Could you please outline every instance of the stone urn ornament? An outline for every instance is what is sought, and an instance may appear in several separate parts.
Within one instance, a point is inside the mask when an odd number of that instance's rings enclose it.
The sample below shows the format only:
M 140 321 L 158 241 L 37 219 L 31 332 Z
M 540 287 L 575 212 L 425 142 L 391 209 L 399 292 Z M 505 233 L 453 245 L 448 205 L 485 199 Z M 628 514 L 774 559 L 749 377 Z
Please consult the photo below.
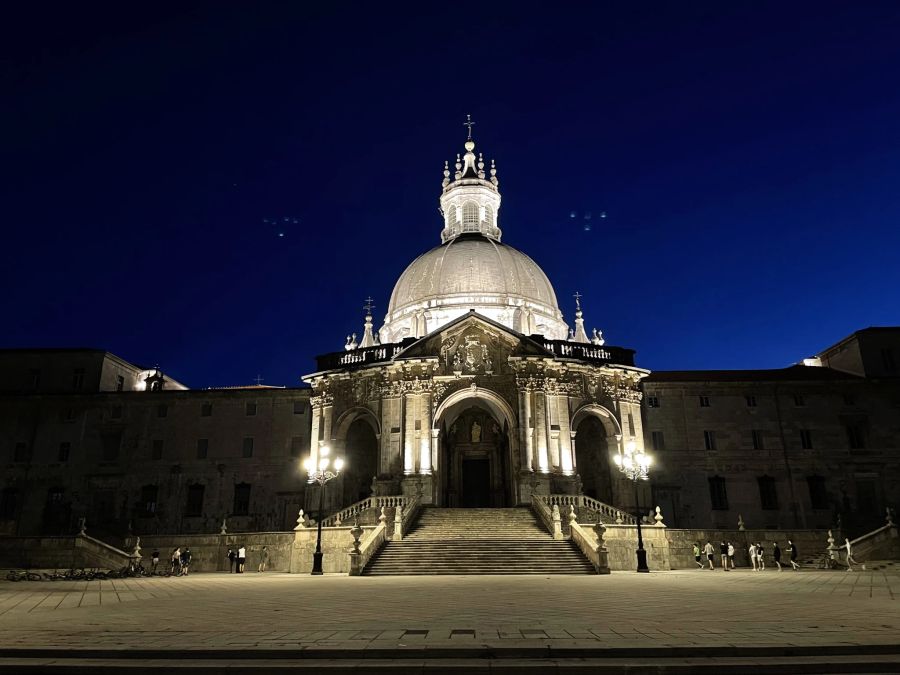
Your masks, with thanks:
M 353 549 L 352 553 L 356 555 L 360 555 L 360 539 L 364 531 L 362 527 L 359 524 L 358 517 L 355 517 L 352 529 L 351 527 L 350 533 L 353 538 Z

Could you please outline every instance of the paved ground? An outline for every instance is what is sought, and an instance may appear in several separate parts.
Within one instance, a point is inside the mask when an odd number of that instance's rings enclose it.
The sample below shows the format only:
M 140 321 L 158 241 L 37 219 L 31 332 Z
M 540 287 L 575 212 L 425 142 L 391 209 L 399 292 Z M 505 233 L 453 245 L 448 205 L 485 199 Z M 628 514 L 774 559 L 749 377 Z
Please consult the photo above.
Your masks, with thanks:
M 661 655 L 705 654 L 711 656 L 778 655 L 791 652 L 853 654 L 855 650 L 897 652 L 900 633 L 900 574 L 883 572 L 801 571 L 732 572 L 691 570 L 642 575 L 618 572 L 608 576 L 386 577 L 305 576 L 280 574 L 199 574 L 188 577 L 82 582 L 0 582 L 0 657 L 47 656 L 47 649 L 92 656 L 153 654 L 171 650 L 231 658 L 252 651 L 261 657 L 293 654 L 326 659 L 428 654 L 455 657 L 551 655 L 573 657 L 646 655 L 648 648 Z

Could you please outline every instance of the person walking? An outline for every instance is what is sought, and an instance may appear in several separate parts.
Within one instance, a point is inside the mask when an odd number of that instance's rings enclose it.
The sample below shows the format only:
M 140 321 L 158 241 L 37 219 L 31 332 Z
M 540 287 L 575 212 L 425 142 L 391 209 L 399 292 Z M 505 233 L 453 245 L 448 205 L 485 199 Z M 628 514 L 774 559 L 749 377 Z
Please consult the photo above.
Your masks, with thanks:
M 773 559 L 778 569 L 778 571 L 782 571 L 781 560 L 781 550 L 777 542 L 773 542 Z
M 246 559 L 246 549 L 243 544 L 239 546 L 237 554 L 237 573 L 244 573 L 244 567 Z
M 853 558 L 852 551 L 852 547 L 849 538 L 845 538 L 845 542 L 844 547 L 846 549 L 846 553 L 847 571 L 852 571 L 851 563 L 861 564 Z
M 735 566 L 734 564 L 735 548 L 731 541 L 727 542 L 728 560 L 731 569 L 733 570 Z
M 758 568 L 761 572 L 765 570 L 764 549 L 762 542 L 757 542 L 757 554 Z
M 151 573 L 156 574 L 159 563 L 160 558 L 160 554 L 158 549 L 154 548 L 153 552 L 151 554 L 151 562 L 152 564 Z
M 172 552 L 170 561 L 171 565 L 171 574 L 176 575 L 180 570 L 180 549 L 176 547 Z
M 236 564 L 237 554 L 235 550 L 231 548 L 228 549 L 227 557 L 229 561 L 229 565 L 230 573 L 234 573 Z
M 714 570 L 714 548 L 711 541 L 707 541 L 704 549 L 710 570 Z
M 181 562 L 182 570 L 181 572 L 183 576 L 187 576 L 189 574 L 189 570 L 192 559 L 192 555 L 189 547 L 185 547 L 181 554 Z
M 793 570 L 797 570 L 801 568 L 797 562 L 798 553 L 796 545 L 789 538 L 788 543 L 788 550 L 790 563 Z
M 698 566 L 698 568 L 702 570 L 705 567 L 701 561 L 701 550 L 699 542 L 695 542 L 693 545 L 693 553 L 695 561 Z
M 265 572 L 269 561 L 269 552 L 267 546 L 263 546 L 262 548 L 259 565 L 258 566 L 258 572 Z
M 727 545 L 725 541 L 721 541 L 719 546 L 720 552 L 721 557 L 722 567 L 724 571 L 729 571 L 728 562 L 728 549 Z
M 754 571 L 758 571 L 757 558 L 757 548 L 756 543 L 751 543 L 749 547 L 749 555 L 752 567 Z

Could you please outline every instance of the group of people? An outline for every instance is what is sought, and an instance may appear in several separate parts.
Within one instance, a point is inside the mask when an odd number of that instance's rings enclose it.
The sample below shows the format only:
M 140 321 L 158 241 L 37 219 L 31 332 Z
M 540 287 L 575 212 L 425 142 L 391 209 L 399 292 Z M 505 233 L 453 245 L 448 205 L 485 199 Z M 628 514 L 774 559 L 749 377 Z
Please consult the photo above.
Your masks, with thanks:
M 170 573 L 175 576 L 188 576 L 192 559 L 192 554 L 189 547 L 180 548 L 176 547 L 172 552 L 170 559 Z M 155 574 L 158 569 L 160 561 L 160 553 L 158 549 L 154 549 L 151 555 L 151 572 Z
M 236 549 L 228 549 L 227 557 L 229 561 L 230 573 L 244 573 L 246 560 L 246 549 L 245 545 L 241 545 Z M 260 553 L 260 560 L 258 566 L 258 572 L 265 572 L 269 562 L 269 552 L 267 546 L 263 546 Z
M 762 542 L 752 542 L 749 547 L 749 557 L 753 571 L 764 571 L 766 562 L 765 548 Z M 735 547 L 731 541 L 722 541 L 719 545 L 719 554 L 721 558 L 721 566 L 724 571 L 734 570 L 735 565 L 734 561 L 735 553 Z M 706 557 L 706 562 L 710 570 L 714 570 L 716 553 L 715 547 L 711 541 L 707 541 L 702 550 Z M 787 550 L 791 567 L 795 570 L 801 568 L 797 562 L 798 550 L 792 540 L 787 539 Z M 772 549 L 772 559 L 780 572 L 782 569 L 782 550 L 778 543 L 774 541 Z M 699 540 L 693 544 L 693 553 L 696 563 L 700 569 L 707 569 L 701 558 L 701 549 Z

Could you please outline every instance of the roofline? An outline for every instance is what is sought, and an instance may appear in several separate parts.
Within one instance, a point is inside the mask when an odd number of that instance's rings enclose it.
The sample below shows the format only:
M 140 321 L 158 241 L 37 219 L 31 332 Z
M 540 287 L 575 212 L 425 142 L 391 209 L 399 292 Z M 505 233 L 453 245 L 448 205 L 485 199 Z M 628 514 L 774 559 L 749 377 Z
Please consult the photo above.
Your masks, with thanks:
M 853 339 L 865 333 L 876 332 L 890 332 L 894 331 L 900 333 L 900 326 L 871 326 L 857 330 L 840 340 L 825 348 L 816 354 L 817 357 L 820 357 L 827 352 L 840 348 Z

